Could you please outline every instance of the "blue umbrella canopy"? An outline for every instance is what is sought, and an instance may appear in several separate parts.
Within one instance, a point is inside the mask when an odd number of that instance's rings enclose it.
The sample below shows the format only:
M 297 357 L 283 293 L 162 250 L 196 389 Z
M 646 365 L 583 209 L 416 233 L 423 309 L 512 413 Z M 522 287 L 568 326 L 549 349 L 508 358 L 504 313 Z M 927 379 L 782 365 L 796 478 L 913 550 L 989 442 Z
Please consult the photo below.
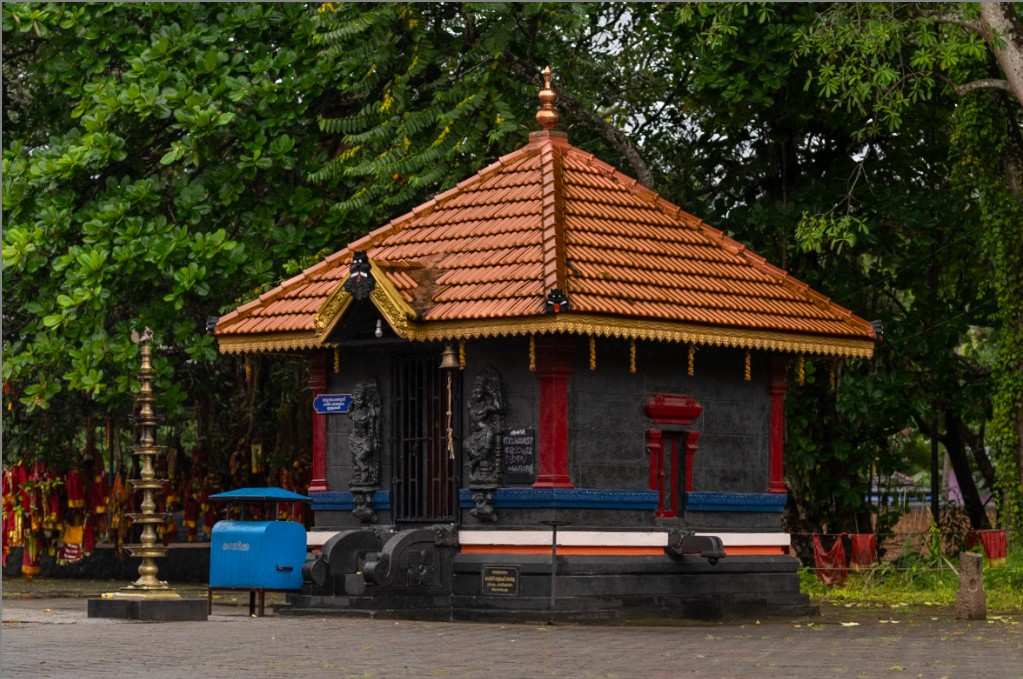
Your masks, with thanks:
M 220 493 L 210 496 L 210 500 L 229 502 L 236 501 L 256 502 L 260 501 L 273 502 L 287 502 L 294 501 L 311 502 L 311 498 L 279 487 L 248 487 Z

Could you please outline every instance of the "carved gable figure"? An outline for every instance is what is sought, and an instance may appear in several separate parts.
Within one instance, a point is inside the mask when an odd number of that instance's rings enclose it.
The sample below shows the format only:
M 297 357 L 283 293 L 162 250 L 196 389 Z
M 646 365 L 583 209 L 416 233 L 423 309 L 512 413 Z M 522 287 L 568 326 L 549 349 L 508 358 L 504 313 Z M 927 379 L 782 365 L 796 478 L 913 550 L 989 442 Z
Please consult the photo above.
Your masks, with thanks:
M 371 265 L 368 257 L 365 251 L 356 251 L 353 256 L 349 271 L 349 276 L 342 287 L 356 300 L 363 300 L 367 299 L 377 283 L 372 276 Z

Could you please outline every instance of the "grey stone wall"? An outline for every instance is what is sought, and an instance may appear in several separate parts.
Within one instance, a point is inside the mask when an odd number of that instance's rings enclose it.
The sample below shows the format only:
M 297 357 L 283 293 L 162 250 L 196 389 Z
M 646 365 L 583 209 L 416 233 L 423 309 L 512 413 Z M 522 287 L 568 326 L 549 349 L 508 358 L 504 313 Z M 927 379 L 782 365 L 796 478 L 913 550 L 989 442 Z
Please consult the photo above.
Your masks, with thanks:
M 693 469 L 693 490 L 744 492 L 766 492 L 769 429 L 768 356 L 753 353 L 751 382 L 743 381 L 743 351 L 704 348 L 697 351 L 694 377 L 687 376 L 686 346 L 658 343 L 637 343 L 637 374 L 628 373 L 628 342 L 607 340 L 597 342 L 597 370 L 589 371 L 586 340 L 579 340 L 577 367 L 570 384 L 570 460 L 572 481 L 578 487 L 642 489 L 647 487 L 648 462 L 645 447 L 645 433 L 652 425 L 643 408 L 648 397 L 655 392 L 682 393 L 694 397 L 705 409 L 693 428 L 702 433 Z
M 389 355 L 387 349 L 343 349 L 341 356 L 341 370 L 339 374 L 331 374 L 328 378 L 329 392 L 334 393 L 351 393 L 356 384 L 375 378 L 379 387 L 382 406 L 382 429 L 383 443 L 381 477 L 381 488 L 389 489 L 391 475 L 390 432 L 391 375 Z M 349 447 L 349 437 L 352 431 L 352 422 L 348 414 L 327 414 L 327 476 L 329 490 L 348 490 L 352 472 L 352 465 Z
M 689 394 L 705 408 L 694 429 L 702 433 L 694 466 L 694 491 L 765 492 L 767 487 L 769 432 L 768 355 L 753 352 L 752 381 L 743 381 L 743 351 L 706 348 L 697 350 L 695 377 L 686 375 L 686 346 L 638 342 L 637 374 L 628 373 L 628 342 L 617 340 L 597 340 L 597 370 L 589 371 L 587 340 L 576 338 L 576 366 L 569 385 L 570 449 L 570 476 L 576 488 L 646 489 L 649 463 L 645 447 L 645 431 L 652 426 L 643 409 L 649 395 L 660 392 Z M 467 401 L 477 374 L 492 366 L 501 374 L 505 411 L 503 429 L 538 429 L 538 389 L 535 375 L 528 370 L 528 338 L 522 337 L 466 342 L 466 367 L 461 376 L 463 387 L 460 441 L 470 432 Z M 406 347 L 343 348 L 341 373 L 329 375 L 330 392 L 351 392 L 357 382 L 376 378 L 382 399 L 384 451 L 382 456 L 381 487 L 389 491 L 393 448 L 391 414 L 391 356 Z M 327 477 L 330 490 L 347 491 L 352 472 L 348 441 L 352 425 L 348 415 L 332 415 L 328 417 Z M 754 527 L 766 529 L 777 524 L 777 516 L 755 517 L 745 514 L 704 517 L 722 528 Z M 528 510 L 503 510 L 501 524 L 524 525 L 530 523 Z M 634 524 L 632 512 L 608 512 L 608 523 Z M 441 345 L 421 346 L 440 358 Z M 331 524 L 348 524 L 347 517 L 331 516 Z M 476 523 L 463 511 L 466 524 Z M 588 523 L 603 524 L 596 515 Z M 653 523 L 652 516 L 640 523 Z
M 704 348 L 697 351 L 695 377 L 687 376 L 685 346 L 656 343 L 638 343 L 637 374 L 628 373 L 628 342 L 611 340 L 598 341 L 597 370 L 589 371 L 586 340 L 578 339 L 576 367 L 569 386 L 570 448 L 570 474 L 576 487 L 646 489 L 648 464 L 644 435 L 651 424 L 643 409 L 648 395 L 659 392 L 682 393 L 695 397 L 705 408 L 694 428 L 702 433 L 694 466 L 694 490 L 743 492 L 766 492 L 769 430 L 768 360 L 765 354 L 753 353 L 752 382 L 743 382 L 743 351 Z M 477 374 L 492 365 L 501 375 L 505 406 L 504 429 L 537 428 L 538 406 L 536 376 L 528 370 L 528 341 L 522 337 L 467 343 L 463 387 L 462 439 L 469 431 L 467 399 Z M 330 392 L 350 392 L 359 381 L 377 379 L 383 405 L 384 449 L 382 475 L 385 489 L 391 476 L 391 351 L 384 349 L 349 349 L 342 352 L 342 371 L 329 376 Z M 347 414 L 328 415 L 327 476 L 331 490 L 347 490 L 351 472 L 351 461 L 347 446 L 352 424 Z
M 476 377 L 489 367 L 495 368 L 501 377 L 505 410 L 502 427 L 506 430 L 519 429 L 536 429 L 538 417 L 538 390 L 535 374 L 528 370 L 528 338 L 516 337 L 466 343 L 466 366 L 463 372 L 463 405 L 462 424 L 463 438 L 472 431 L 469 419 L 468 404 Z M 467 471 L 463 471 L 463 479 L 467 479 Z

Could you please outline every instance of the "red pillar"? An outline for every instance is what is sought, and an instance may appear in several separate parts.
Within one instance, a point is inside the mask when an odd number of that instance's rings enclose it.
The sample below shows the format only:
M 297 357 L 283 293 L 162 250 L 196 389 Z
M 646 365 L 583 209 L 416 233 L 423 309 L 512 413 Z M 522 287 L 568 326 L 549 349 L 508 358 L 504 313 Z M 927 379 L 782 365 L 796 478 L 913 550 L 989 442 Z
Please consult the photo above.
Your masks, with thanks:
M 326 477 L 326 468 L 327 416 L 322 414 L 313 413 L 312 418 L 312 460 L 311 479 L 308 492 L 324 491 L 328 489 Z M 315 352 L 309 358 L 309 376 L 308 387 L 313 397 L 327 391 L 327 370 L 326 357 L 323 353 Z
M 781 357 L 773 357 L 771 361 L 771 373 L 769 390 L 770 398 L 770 451 L 768 491 L 772 493 L 782 493 L 786 492 L 784 476 L 785 402 L 785 396 L 787 388 L 787 367 L 785 359 Z
M 569 475 L 569 433 L 568 384 L 572 372 L 573 344 L 561 338 L 537 339 L 536 348 L 537 377 L 539 396 L 539 425 L 538 440 L 539 446 L 538 475 L 532 487 L 539 488 L 573 488 Z
M 685 463 L 685 489 L 687 493 L 693 491 L 693 467 L 696 453 L 697 453 L 699 439 L 701 435 L 700 432 L 690 431 L 686 433 L 685 444 L 686 448 Z

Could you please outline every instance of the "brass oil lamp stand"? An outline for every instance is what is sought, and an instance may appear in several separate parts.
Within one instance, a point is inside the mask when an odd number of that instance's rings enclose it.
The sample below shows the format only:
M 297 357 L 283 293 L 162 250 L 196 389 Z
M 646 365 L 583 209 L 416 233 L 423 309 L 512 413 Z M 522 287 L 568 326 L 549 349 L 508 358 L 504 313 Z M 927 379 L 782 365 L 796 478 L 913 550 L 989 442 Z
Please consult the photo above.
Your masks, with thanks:
M 128 515 L 135 524 L 143 525 L 139 544 L 127 546 L 129 554 L 142 560 L 138 570 L 139 579 L 117 592 L 103 594 L 103 598 L 122 599 L 180 599 L 180 595 L 164 581 L 158 579 L 159 568 L 155 559 L 166 557 L 168 549 L 157 541 L 156 526 L 165 523 L 169 514 L 156 511 L 156 493 L 163 489 L 167 481 L 156 478 L 155 458 L 163 452 L 163 447 L 155 445 L 157 420 L 153 408 L 154 397 L 152 385 L 154 373 L 151 360 L 152 332 L 147 328 L 140 339 L 141 365 L 139 372 L 140 388 L 136 399 L 137 411 L 138 442 L 134 448 L 133 454 L 139 458 L 141 478 L 128 481 L 136 492 L 141 490 L 143 494 L 140 513 L 132 513 Z

